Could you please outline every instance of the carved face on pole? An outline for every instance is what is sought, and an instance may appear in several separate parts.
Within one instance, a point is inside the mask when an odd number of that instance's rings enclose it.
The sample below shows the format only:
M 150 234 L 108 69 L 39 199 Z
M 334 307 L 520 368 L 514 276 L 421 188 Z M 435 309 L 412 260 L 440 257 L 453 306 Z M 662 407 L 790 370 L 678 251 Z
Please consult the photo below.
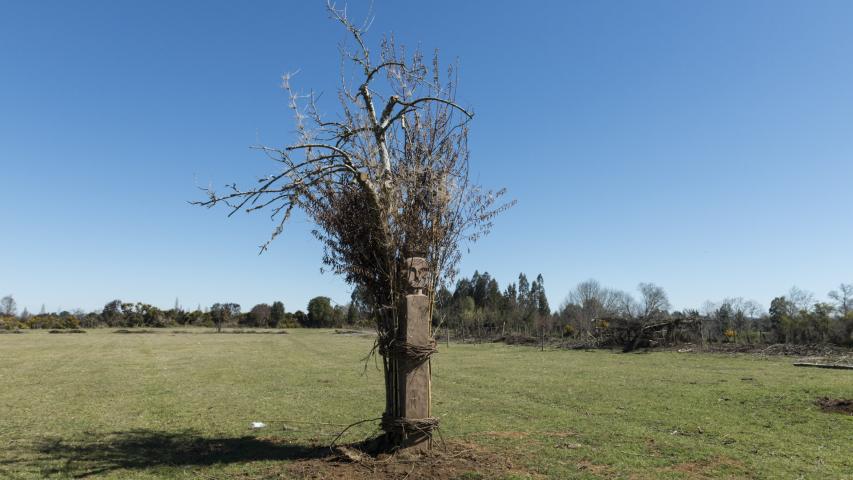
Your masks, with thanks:
M 407 279 L 410 293 L 419 294 L 424 294 L 424 290 L 428 289 L 430 285 L 431 277 L 428 264 L 425 258 L 419 257 L 411 257 L 406 259 L 405 263 L 407 270 Z

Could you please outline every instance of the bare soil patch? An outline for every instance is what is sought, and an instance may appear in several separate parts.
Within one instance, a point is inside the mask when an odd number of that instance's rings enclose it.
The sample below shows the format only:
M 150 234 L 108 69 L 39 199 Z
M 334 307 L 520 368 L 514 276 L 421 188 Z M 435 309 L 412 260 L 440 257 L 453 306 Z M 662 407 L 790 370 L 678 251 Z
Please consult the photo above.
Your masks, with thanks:
M 297 478 L 306 479 L 353 479 L 357 480 L 378 479 L 420 479 L 435 480 L 466 479 L 483 479 L 498 478 L 514 474 L 529 474 L 520 470 L 505 456 L 491 452 L 475 444 L 459 442 L 449 442 L 444 448 L 440 443 L 430 451 L 420 454 L 412 454 L 405 452 L 373 456 L 360 452 L 353 446 L 343 448 L 325 458 L 308 459 L 297 461 L 288 466 L 288 472 Z
M 609 478 L 615 475 L 614 469 L 610 466 L 593 463 L 591 460 L 583 460 L 574 465 L 579 471 L 588 473 L 596 477 L 605 478 Z
M 853 415 L 853 399 L 835 399 L 827 397 L 821 397 L 816 400 L 816 404 L 820 407 L 822 411 L 830 413 L 838 413 L 850 415 Z

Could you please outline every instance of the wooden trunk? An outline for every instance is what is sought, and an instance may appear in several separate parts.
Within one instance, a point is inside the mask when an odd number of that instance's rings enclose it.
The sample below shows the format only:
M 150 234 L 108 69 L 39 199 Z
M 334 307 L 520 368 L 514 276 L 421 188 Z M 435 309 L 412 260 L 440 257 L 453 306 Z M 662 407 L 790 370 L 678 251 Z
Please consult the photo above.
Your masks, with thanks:
M 429 361 L 421 362 L 416 362 L 407 358 L 399 358 L 397 373 L 397 388 L 399 412 L 401 417 L 413 419 L 427 418 L 431 416 L 431 371 Z M 399 329 L 400 340 L 404 341 L 413 345 L 421 345 L 425 346 L 431 344 L 431 329 L 429 311 L 429 297 L 422 294 L 411 294 L 406 296 L 405 314 Z M 402 439 L 400 447 L 420 450 L 430 449 L 431 435 L 418 432 L 407 432 L 406 438 Z

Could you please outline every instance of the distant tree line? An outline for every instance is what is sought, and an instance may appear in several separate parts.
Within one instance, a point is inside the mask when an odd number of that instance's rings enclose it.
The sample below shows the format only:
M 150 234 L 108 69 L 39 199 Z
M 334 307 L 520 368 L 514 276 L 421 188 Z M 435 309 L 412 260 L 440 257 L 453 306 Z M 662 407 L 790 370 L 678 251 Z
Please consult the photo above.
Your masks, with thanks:
M 333 306 L 330 297 L 319 296 L 310 300 L 306 311 L 287 312 L 282 301 L 276 301 L 271 304 L 261 303 L 244 312 L 239 304 L 228 302 L 216 303 L 203 310 L 200 306 L 193 310 L 186 310 L 176 302 L 174 307 L 166 310 L 141 302 L 132 303 L 115 300 L 108 302 L 100 311 L 86 312 L 80 309 L 48 313 L 43 310 L 37 314 L 32 314 L 25 309 L 19 313 L 14 298 L 10 295 L 0 299 L 0 329 L 62 329 L 107 327 L 118 328 L 134 328 L 139 327 L 152 328 L 190 326 L 214 327 L 220 330 L 224 328 L 292 328 L 299 327 L 330 328 L 348 325 L 363 325 L 369 318 L 365 308 L 355 305 Z
M 488 272 L 475 272 L 471 277 L 458 279 L 453 292 L 443 286 L 437 290 L 433 326 L 437 333 L 463 339 L 515 335 L 584 340 L 608 339 L 624 340 L 616 331 L 653 325 L 679 325 L 672 340 L 717 343 L 829 343 L 853 347 L 853 284 L 841 284 L 822 301 L 811 293 L 795 287 L 773 299 L 766 311 L 758 302 L 738 297 L 706 302 L 697 309 L 673 310 L 664 289 L 652 283 L 639 283 L 636 294 L 605 287 L 593 279 L 576 284 L 556 311 L 551 310 L 541 273 L 531 282 L 524 273 L 503 289 Z M 312 298 L 304 311 L 287 312 L 282 301 L 258 304 L 244 313 L 237 303 L 221 302 L 204 309 L 185 310 L 176 302 L 172 309 L 163 310 L 149 304 L 110 301 L 98 312 L 68 311 L 32 314 L 25 309 L 19 313 L 12 295 L 0 298 L 0 329 L 49 329 L 115 327 L 121 328 L 195 326 L 223 328 L 338 328 L 346 326 L 366 327 L 374 324 L 370 304 L 363 289 L 355 288 L 347 305 L 335 305 L 326 295 Z
M 637 300 L 627 292 L 602 287 L 596 280 L 588 280 L 577 285 L 559 309 L 555 323 L 562 326 L 564 334 L 579 337 L 596 338 L 606 334 L 615 327 L 629 323 L 637 325 L 668 324 L 686 326 L 678 331 L 683 340 L 716 343 L 764 344 L 769 343 L 829 343 L 853 347 L 853 284 L 842 284 L 827 294 L 827 300 L 819 300 L 811 293 L 793 286 L 787 294 L 773 299 L 768 310 L 764 310 L 758 302 L 740 297 L 726 298 L 716 302 L 708 301 L 697 309 L 672 310 L 665 291 L 656 285 L 644 283 L 638 286 L 639 296 Z
M 532 336 L 541 335 L 578 340 L 610 339 L 618 344 L 633 329 L 651 326 L 678 326 L 674 329 L 660 329 L 674 341 L 721 343 L 829 343 L 853 347 L 853 284 L 842 284 L 828 294 L 826 300 L 818 300 L 813 294 L 794 287 L 786 294 L 774 298 L 766 311 L 757 301 L 737 297 L 705 302 L 700 308 L 673 310 L 665 289 L 652 283 L 639 283 L 636 294 L 603 286 L 593 279 L 576 284 L 556 311 L 551 311 L 541 273 L 532 283 L 524 273 L 503 289 L 488 273 L 475 272 L 472 277 L 459 279 L 453 291 L 441 287 L 436 293 L 436 313 L 433 319 L 434 327 L 439 333 L 446 332 L 458 338 L 480 338 L 511 335 Z

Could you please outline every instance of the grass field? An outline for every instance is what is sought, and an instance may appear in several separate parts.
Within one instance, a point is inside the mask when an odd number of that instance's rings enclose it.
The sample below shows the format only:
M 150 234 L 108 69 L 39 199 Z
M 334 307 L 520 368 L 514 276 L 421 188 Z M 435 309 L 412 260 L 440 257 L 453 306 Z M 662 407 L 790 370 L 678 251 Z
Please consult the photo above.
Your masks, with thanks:
M 308 422 L 344 424 L 380 415 L 384 404 L 381 374 L 371 363 L 366 370 L 362 359 L 372 344 L 371 337 L 339 335 L 328 331 L 291 330 L 289 334 L 207 334 L 195 329 L 190 333 L 116 334 L 106 329 L 58 336 L 41 331 L 0 337 L 0 478 L 35 478 L 95 475 L 112 478 L 288 478 L 287 464 L 322 454 L 322 448 L 341 427 Z M 853 478 L 853 416 L 823 413 L 813 404 L 817 396 L 853 398 L 853 372 L 792 368 L 790 358 L 674 353 L 617 354 L 608 352 L 548 351 L 499 344 L 451 345 L 434 357 L 434 413 L 442 419 L 443 438 L 475 445 L 512 458 L 517 468 L 535 478 Z M 367 423 L 352 430 L 350 442 L 369 435 L 375 427 Z M 251 420 L 269 423 L 266 429 L 249 430 Z M 473 471 L 461 478 L 479 478 Z

